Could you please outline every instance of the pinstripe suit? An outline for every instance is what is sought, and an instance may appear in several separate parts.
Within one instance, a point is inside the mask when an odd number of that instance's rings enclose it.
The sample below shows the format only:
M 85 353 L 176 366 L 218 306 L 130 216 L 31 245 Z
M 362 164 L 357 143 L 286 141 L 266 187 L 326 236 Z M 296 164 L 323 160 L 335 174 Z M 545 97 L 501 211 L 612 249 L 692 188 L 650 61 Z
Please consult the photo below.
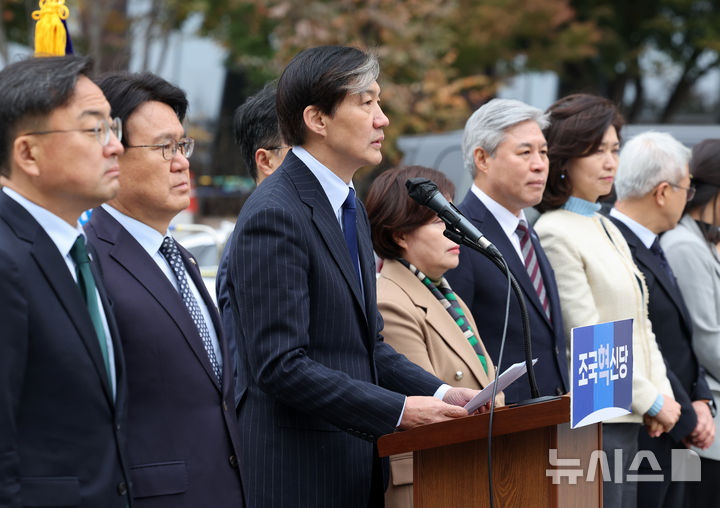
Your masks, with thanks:
M 341 229 L 319 181 L 291 151 L 280 168 L 254 192 L 243 207 L 237 223 L 230 253 L 228 287 L 236 319 L 240 369 L 248 376 L 248 389 L 238 412 L 244 458 L 240 461 L 249 507 L 353 507 L 382 506 L 382 495 L 370 501 L 372 474 L 379 474 L 373 441 L 381 435 L 395 430 L 404 402 L 403 394 L 432 395 L 442 382 L 405 359 L 380 339 L 382 322 L 376 308 L 375 275 L 368 220 L 364 207 L 358 203 L 357 225 L 360 263 L 364 290 L 358 284 Z

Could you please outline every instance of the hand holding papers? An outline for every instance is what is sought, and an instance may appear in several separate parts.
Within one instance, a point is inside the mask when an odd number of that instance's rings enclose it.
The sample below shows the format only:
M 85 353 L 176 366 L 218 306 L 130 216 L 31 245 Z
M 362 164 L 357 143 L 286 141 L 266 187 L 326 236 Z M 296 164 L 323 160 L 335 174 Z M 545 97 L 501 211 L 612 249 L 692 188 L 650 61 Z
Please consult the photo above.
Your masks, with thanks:
M 527 372 L 526 362 L 519 362 L 514 364 L 484 388 L 471 400 L 464 406 L 470 415 L 482 406 L 491 401 L 494 384 L 498 383 L 497 393 L 501 392 L 517 379 Z M 533 365 L 537 362 L 537 357 L 532 361 Z

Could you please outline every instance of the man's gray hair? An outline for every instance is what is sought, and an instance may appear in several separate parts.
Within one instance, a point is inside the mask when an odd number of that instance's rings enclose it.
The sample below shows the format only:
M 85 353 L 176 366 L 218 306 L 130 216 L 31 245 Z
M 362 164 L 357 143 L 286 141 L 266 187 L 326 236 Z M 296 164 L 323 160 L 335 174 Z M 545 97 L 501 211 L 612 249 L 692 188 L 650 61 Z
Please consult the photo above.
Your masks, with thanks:
M 481 147 L 493 157 L 497 148 L 503 141 L 506 130 L 520 123 L 530 120 L 535 121 L 542 130 L 549 125 L 548 115 L 541 110 L 517 100 L 507 99 L 493 99 L 475 111 L 466 122 L 463 135 L 462 150 L 465 169 L 475 178 L 474 152 L 477 147 Z
M 648 131 L 635 136 L 626 143 L 622 149 L 619 158 L 619 164 L 615 182 L 615 188 L 618 200 L 623 200 L 629 198 L 643 197 L 653 190 L 659 183 L 664 182 L 679 184 L 685 174 L 686 167 L 690 159 L 691 150 L 685 146 L 668 133 L 652 131 Z
M 376 55 L 368 51 L 366 61 L 359 67 L 347 73 L 343 77 L 351 78 L 346 87 L 346 90 L 349 95 L 362 93 L 368 91 L 373 83 L 378 79 L 380 68 L 378 60 Z

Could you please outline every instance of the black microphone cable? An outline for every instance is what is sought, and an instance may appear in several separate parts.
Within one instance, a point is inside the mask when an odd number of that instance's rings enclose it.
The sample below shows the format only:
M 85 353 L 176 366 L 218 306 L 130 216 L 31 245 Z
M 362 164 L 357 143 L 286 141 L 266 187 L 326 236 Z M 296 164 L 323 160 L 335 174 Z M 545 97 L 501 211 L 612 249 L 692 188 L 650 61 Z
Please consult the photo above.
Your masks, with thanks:
M 511 295 L 511 275 L 506 261 L 501 257 L 499 259 L 504 267 L 508 282 L 506 300 L 505 317 L 498 361 L 496 368 L 495 382 L 493 389 L 489 421 L 487 451 L 488 469 L 488 479 L 490 507 L 494 508 L 494 499 L 492 467 L 492 434 L 493 420 L 495 408 L 495 402 L 498 385 L 498 377 L 501 372 L 501 368 L 509 320 L 509 315 Z

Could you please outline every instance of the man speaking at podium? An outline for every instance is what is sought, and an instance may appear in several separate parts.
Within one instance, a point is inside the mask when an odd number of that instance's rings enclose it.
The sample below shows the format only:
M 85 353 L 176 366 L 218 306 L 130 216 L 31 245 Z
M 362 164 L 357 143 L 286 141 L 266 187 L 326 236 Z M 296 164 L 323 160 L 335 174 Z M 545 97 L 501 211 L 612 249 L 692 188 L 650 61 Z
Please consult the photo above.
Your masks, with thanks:
M 267 507 L 382 507 L 385 471 L 373 443 L 382 434 L 467 415 L 462 406 L 476 391 L 450 387 L 412 363 L 381 340 L 382 321 L 376 309 L 375 269 L 367 214 L 351 183 L 357 168 L 380 163 L 383 129 L 389 122 L 379 106 L 378 65 L 376 57 L 357 49 L 345 47 L 317 47 L 300 52 L 286 67 L 277 85 L 277 112 L 283 138 L 293 147 L 280 167 L 250 196 L 239 216 L 230 251 L 228 287 L 238 326 L 239 368 L 248 371 L 249 387 L 239 409 L 239 422 L 243 437 L 244 460 L 240 461 L 248 487 L 248 505 Z

